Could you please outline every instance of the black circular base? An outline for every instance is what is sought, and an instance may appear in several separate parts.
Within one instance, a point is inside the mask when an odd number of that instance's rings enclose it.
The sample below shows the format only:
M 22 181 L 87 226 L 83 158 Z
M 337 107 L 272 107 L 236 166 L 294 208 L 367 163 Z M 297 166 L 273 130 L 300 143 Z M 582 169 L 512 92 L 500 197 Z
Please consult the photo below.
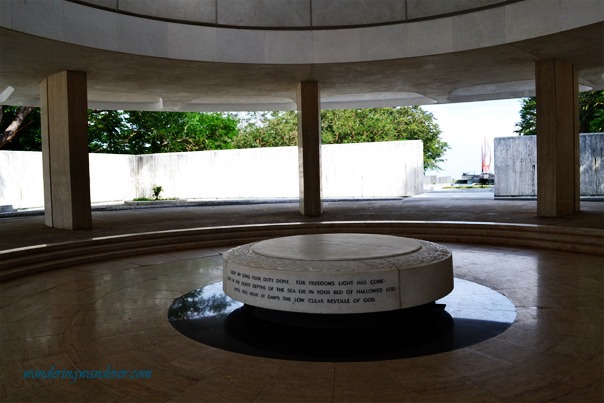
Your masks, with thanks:
M 410 308 L 396 310 L 367 313 L 345 314 L 325 314 L 307 313 L 289 312 L 257 307 L 246 304 L 241 308 L 244 313 L 268 322 L 300 328 L 341 329 L 353 329 L 380 326 L 387 326 L 396 325 L 405 322 L 417 321 L 422 318 L 428 319 L 433 314 L 435 310 L 444 310 L 444 305 L 437 305 L 433 302 Z
M 401 346 L 417 352 L 420 347 L 425 348 L 433 344 L 436 339 L 441 344 L 444 338 L 450 339 L 453 320 L 450 315 L 441 309 L 433 309 L 431 313 L 415 319 L 411 318 L 404 322 L 349 328 L 328 328 L 302 327 L 266 321 L 248 313 L 245 308 L 240 308 L 227 316 L 224 324 L 226 333 L 235 339 L 259 351 L 270 351 L 272 357 L 318 361 L 356 361 L 379 360 L 393 358 L 393 354 L 400 357 L 402 352 Z
M 484 341 L 505 331 L 515 319 L 515 309 L 512 303 L 502 295 L 488 288 L 472 282 L 456 279 L 454 292 L 440 301 L 410 309 L 377 314 L 325 315 L 307 319 L 303 313 L 301 323 L 299 314 L 291 316 L 287 313 L 246 306 L 222 294 L 222 282 L 211 284 L 177 298 L 169 309 L 169 319 L 173 327 L 186 336 L 209 346 L 243 354 L 263 357 L 307 361 L 370 361 L 414 357 L 454 350 Z

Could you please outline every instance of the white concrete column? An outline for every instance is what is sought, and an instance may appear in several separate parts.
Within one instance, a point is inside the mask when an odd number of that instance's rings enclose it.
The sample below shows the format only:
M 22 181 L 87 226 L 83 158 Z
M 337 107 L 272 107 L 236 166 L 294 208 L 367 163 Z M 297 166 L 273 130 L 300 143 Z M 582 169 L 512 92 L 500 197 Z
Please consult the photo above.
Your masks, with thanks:
M 50 227 L 73 230 L 80 229 L 88 229 L 92 228 L 89 170 L 87 116 L 87 83 L 86 72 L 63 71 L 45 78 L 40 84 L 41 102 L 42 144 L 45 211 L 45 224 Z
M 321 158 L 320 104 L 319 82 L 313 81 L 299 83 L 297 90 L 298 132 L 299 176 L 299 187 L 300 213 L 306 216 L 318 216 L 322 214 Z
M 573 65 L 557 60 L 545 60 L 536 62 L 536 110 L 537 140 L 537 216 L 554 217 L 569 215 L 579 211 L 580 207 L 580 182 L 578 82 L 577 75 Z

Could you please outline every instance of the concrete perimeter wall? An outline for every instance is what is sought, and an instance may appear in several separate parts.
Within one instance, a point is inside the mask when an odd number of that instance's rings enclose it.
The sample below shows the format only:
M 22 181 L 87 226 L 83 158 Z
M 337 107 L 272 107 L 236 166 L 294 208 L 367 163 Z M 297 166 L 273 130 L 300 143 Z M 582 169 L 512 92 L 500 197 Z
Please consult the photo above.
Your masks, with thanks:
M 521 136 L 519 137 L 503 137 L 494 139 L 494 169 L 496 174 L 495 183 L 495 197 L 536 196 L 537 183 L 536 172 L 537 161 L 536 142 L 536 136 Z M 580 195 L 585 196 L 604 196 L 604 169 L 603 165 L 604 149 L 604 133 L 580 134 Z
M 268 148 L 140 155 L 90 154 L 91 201 L 97 203 L 131 200 L 137 197 L 151 197 L 153 185 L 163 186 L 162 198 L 204 199 L 298 198 L 298 152 L 297 147 Z M 323 198 L 358 198 L 411 196 L 423 192 L 423 154 L 421 141 L 399 141 L 393 142 L 334 145 L 322 145 Z M 0 205 L 11 205 L 15 208 L 27 208 L 44 206 L 41 152 L 0 151 Z

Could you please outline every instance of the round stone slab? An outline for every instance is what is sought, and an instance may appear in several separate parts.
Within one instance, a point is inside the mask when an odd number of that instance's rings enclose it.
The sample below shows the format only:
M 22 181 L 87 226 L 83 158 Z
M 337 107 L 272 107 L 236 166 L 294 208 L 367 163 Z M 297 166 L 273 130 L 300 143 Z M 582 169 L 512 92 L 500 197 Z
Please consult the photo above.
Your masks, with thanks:
M 284 237 L 243 245 L 230 250 L 223 255 L 223 285 L 225 294 L 234 299 L 256 307 L 293 312 L 331 314 L 364 313 L 394 310 L 422 305 L 439 299 L 450 293 L 453 288 L 452 256 L 449 250 L 441 245 L 421 240 L 392 236 L 368 234 L 323 234 Z
M 294 236 L 265 240 L 252 245 L 252 251 L 257 254 L 270 257 L 289 259 L 319 261 L 341 261 L 363 259 L 385 258 L 415 252 L 421 249 L 421 244 L 415 239 L 395 237 L 383 235 L 345 234 L 323 234 Z

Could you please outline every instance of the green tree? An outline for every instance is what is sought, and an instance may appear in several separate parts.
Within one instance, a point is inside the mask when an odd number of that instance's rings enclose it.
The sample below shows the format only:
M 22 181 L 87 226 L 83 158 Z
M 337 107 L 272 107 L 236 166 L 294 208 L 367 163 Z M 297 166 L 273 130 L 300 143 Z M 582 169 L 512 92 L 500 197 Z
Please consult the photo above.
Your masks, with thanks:
M 440 139 L 441 131 L 432 114 L 417 106 L 411 107 L 354 109 L 350 110 L 331 110 L 322 112 L 322 132 L 323 142 L 327 144 L 392 141 L 399 140 L 419 140 L 423 141 L 424 170 L 434 170 L 439 169 L 438 164 L 443 161 L 444 154 L 450 148 L 448 144 Z
M 91 151 L 100 152 L 139 154 L 224 149 L 232 148 L 232 141 L 238 134 L 238 119 L 233 116 L 216 113 L 172 112 L 118 111 L 89 111 L 89 147 Z
M 233 141 L 234 148 L 255 148 L 268 147 L 291 146 L 297 145 L 297 116 L 296 112 L 288 111 L 286 112 L 266 112 L 250 113 L 246 114 L 241 123 L 241 129 L 238 136 Z
M 518 129 L 514 131 L 516 133 L 521 136 L 526 135 L 536 135 L 536 98 L 534 97 L 522 99 L 521 104 L 520 117 L 520 121 L 515 124 Z
M 579 132 L 583 133 L 604 132 L 604 91 L 591 91 L 579 93 Z M 514 131 L 520 135 L 536 135 L 536 97 L 522 99 L 520 114 L 520 121 L 516 123 L 517 130 Z
M 604 132 L 604 91 L 592 91 L 588 92 L 580 93 L 580 108 L 579 112 L 580 128 L 580 133 L 589 133 Z
M 402 107 L 400 108 L 378 108 L 343 110 L 329 110 L 321 112 L 321 121 L 322 141 L 326 144 L 335 144 L 403 140 L 422 140 L 424 148 L 424 169 L 438 169 L 438 164 L 443 161 L 442 156 L 450 148 L 447 143 L 440 140 L 441 131 L 434 119 L 433 115 L 418 107 Z M 287 146 L 297 144 L 297 116 L 295 112 L 272 112 L 252 115 L 234 142 L 237 148 L 254 147 Z
M 0 106 L 0 148 L 7 150 L 24 151 L 41 151 L 41 133 L 40 112 L 40 108 L 13 106 Z
M 127 116 L 122 111 L 110 110 L 88 110 L 88 123 L 89 151 L 94 152 L 116 153 L 121 154 L 130 152 L 129 136 L 130 132 L 126 119 Z
M 94 152 L 139 154 L 150 153 L 224 149 L 232 148 L 232 141 L 237 136 L 239 120 L 233 115 L 217 113 L 124 111 L 106 110 L 88 110 L 89 151 Z M 2 106 L 0 116 L 0 147 L 9 150 L 20 150 L 37 151 L 41 150 L 41 138 L 40 109 L 10 106 Z

